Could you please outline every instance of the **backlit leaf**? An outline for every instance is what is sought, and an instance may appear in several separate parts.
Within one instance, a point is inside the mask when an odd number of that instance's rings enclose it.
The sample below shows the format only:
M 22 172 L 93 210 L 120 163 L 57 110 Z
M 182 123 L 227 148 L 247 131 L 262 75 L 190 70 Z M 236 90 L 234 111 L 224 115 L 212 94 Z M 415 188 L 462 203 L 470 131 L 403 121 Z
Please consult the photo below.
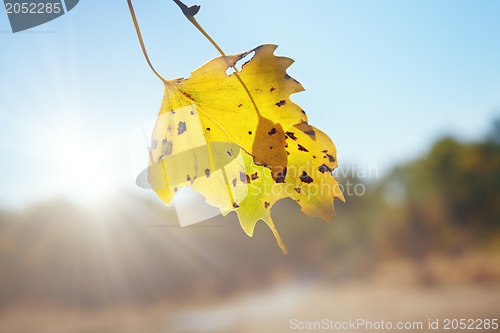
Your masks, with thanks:
M 291 94 L 303 91 L 303 86 L 286 73 L 286 69 L 294 62 L 290 59 L 273 55 L 276 45 L 264 45 L 245 53 L 215 58 L 192 73 L 191 77 L 165 81 L 165 91 L 163 101 L 152 136 L 148 180 L 163 202 L 170 204 L 176 192 L 183 186 L 191 186 L 206 197 L 208 203 L 220 208 L 224 214 L 235 210 L 246 233 L 251 236 L 257 221 L 262 219 L 270 226 L 284 251 L 286 251 L 273 224 L 270 213 L 272 206 L 280 199 L 289 197 L 298 202 L 306 216 L 318 216 L 329 221 L 333 215 L 333 198 L 344 199 L 332 172 L 337 166 L 335 147 L 327 135 L 308 124 L 306 113 L 289 99 Z M 227 69 L 251 57 L 237 73 L 227 74 Z

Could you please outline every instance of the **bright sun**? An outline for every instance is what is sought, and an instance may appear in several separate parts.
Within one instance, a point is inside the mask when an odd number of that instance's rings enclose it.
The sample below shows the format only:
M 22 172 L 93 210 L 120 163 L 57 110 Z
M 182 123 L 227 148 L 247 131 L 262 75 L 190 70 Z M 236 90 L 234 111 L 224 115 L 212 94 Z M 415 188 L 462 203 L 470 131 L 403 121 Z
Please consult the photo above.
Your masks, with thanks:
M 66 129 L 52 134 L 49 140 L 51 155 L 46 157 L 50 159 L 52 177 L 50 181 L 56 193 L 79 203 L 99 203 L 111 194 L 114 188 L 112 178 L 113 173 L 109 161 L 109 155 L 102 146 L 89 144 L 89 140 L 84 138 L 78 131 Z

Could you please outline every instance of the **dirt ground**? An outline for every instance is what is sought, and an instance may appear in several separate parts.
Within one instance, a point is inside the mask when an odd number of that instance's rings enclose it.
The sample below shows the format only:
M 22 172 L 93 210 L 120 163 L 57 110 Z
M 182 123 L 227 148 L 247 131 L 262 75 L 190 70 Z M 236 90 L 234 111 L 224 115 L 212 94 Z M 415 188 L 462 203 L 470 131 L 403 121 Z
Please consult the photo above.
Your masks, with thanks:
M 425 287 L 408 284 L 396 284 L 385 281 L 363 281 L 328 284 L 311 281 L 283 283 L 270 289 L 266 289 L 227 299 L 200 301 L 195 304 L 187 303 L 179 307 L 171 303 L 142 307 L 127 306 L 81 311 L 50 306 L 20 306 L 3 311 L 0 316 L 0 333 L 94 333 L 178 332 L 302 332 L 323 331 L 334 332 L 351 331 L 391 331 L 387 329 L 367 329 L 365 325 L 355 329 L 332 329 L 302 330 L 298 326 L 325 320 L 332 323 L 365 320 L 374 325 L 390 321 L 394 326 L 399 322 L 415 325 L 422 323 L 422 328 L 416 326 L 412 329 L 392 330 L 404 332 L 415 331 L 421 332 L 446 331 L 443 326 L 445 319 L 500 319 L 500 284 L 456 284 Z M 439 330 L 428 330 L 429 321 L 439 320 Z

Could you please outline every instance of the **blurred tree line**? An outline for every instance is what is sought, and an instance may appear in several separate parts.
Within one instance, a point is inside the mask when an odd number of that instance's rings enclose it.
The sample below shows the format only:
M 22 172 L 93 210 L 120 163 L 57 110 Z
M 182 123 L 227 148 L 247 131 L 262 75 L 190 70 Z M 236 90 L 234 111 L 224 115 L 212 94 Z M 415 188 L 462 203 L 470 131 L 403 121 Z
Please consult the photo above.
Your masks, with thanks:
M 354 246 L 362 247 L 368 259 L 367 266 L 378 259 L 385 260 L 389 258 L 405 258 L 420 266 L 424 266 L 430 255 L 438 253 L 447 257 L 459 256 L 469 252 L 500 253 L 500 119 L 493 123 L 491 131 L 480 142 L 463 142 L 452 137 L 445 137 L 434 143 L 429 152 L 416 160 L 395 168 L 381 180 L 365 183 L 368 192 L 362 197 L 350 196 L 345 204 L 336 203 L 337 219 L 346 220 L 343 227 L 338 227 L 331 231 L 338 233 L 334 236 L 337 246 L 344 243 L 343 252 Z M 422 269 L 420 279 L 425 282 L 430 279 L 426 271 Z M 342 182 L 364 183 L 362 179 L 342 179 Z
M 394 169 L 377 187 L 379 193 L 387 198 L 387 192 L 396 188 L 401 197 L 393 209 L 398 209 L 404 223 L 403 230 L 398 236 L 400 240 L 413 242 L 413 255 L 419 256 L 418 252 L 431 248 L 447 251 L 459 251 L 465 246 L 477 246 L 497 239 L 500 229 L 500 121 L 496 121 L 491 132 L 481 142 L 463 143 L 452 137 L 446 137 L 436 142 L 428 153 L 421 158 L 406 165 Z

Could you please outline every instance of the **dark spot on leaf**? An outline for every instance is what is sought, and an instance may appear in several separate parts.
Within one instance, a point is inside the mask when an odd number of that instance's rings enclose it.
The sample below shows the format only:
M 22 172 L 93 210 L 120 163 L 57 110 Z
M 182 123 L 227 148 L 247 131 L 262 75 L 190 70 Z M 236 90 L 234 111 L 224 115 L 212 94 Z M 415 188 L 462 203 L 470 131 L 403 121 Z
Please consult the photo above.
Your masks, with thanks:
M 181 79 L 177 79 L 176 82 L 177 84 L 178 82 L 178 84 L 182 82 L 182 80 Z
M 238 107 L 241 107 L 242 105 L 243 104 L 239 104 Z
M 174 192 L 177 192 L 178 190 L 178 188 L 176 186 L 174 189 Z
M 242 172 L 240 172 L 240 178 L 241 182 L 245 183 L 246 181 L 246 173 Z
M 286 104 L 286 100 L 282 100 L 274 105 L 276 105 L 276 106 L 280 107 Z
M 276 183 L 285 183 L 285 180 L 287 172 L 287 168 L 284 168 L 284 170 L 276 173 Z
M 194 100 L 190 94 L 185 92 L 183 92 L 181 93 L 189 99 Z
M 297 138 L 294 134 L 293 132 L 286 132 L 286 135 L 290 138 L 294 140 L 297 140 Z
M 187 177 L 187 181 L 190 181 L 191 179 L 188 173 Z
M 301 181 L 305 183 L 309 184 L 313 182 L 313 180 L 304 170 L 303 173 L 300 177 Z
M 298 150 L 300 151 L 309 152 L 307 149 L 302 146 L 303 145 L 298 144 Z
M 165 155 L 170 156 L 172 154 L 173 150 L 173 141 L 167 141 L 166 144 L 163 145 L 163 149 L 162 151 Z
M 164 155 L 160 155 L 158 159 L 158 162 L 160 162 L 163 158 Z
M 273 146 L 270 146 L 270 149 L 273 149 Z
M 328 153 L 328 150 L 324 150 L 321 152 L 325 153 Z
M 251 178 L 253 181 L 259 178 L 258 172 L 255 172 L 255 173 L 251 175 Z
M 205 173 L 207 178 L 210 177 L 210 169 L 206 168 L 208 169 L 205 169 Z
M 318 166 L 318 170 L 322 173 L 328 172 L 332 172 L 332 170 L 326 165 L 325 164 L 321 165 L 319 168 Z
M 211 129 L 210 128 L 206 128 L 207 131 L 211 131 Z
M 234 209 L 235 208 L 239 208 L 240 207 L 235 201 L 233 204 Z
M 252 131 L 248 131 L 248 134 L 251 135 L 252 135 Z
M 178 130 L 178 135 L 180 135 L 186 131 L 186 123 L 184 122 L 179 122 L 177 130 Z
M 273 87 L 271 87 L 270 92 L 274 91 L 276 89 Z
M 251 181 L 249 176 L 247 174 L 246 176 L 246 182 L 248 185 Z
M 269 132 L 267 133 L 270 135 L 272 135 L 277 133 L 277 132 L 276 128 L 274 128 Z
M 285 79 L 287 79 L 287 80 L 291 78 L 288 74 L 285 74 Z
M 171 110 L 172 115 L 173 114 L 175 114 L 177 113 L 173 110 Z
M 192 115 L 194 115 L 194 112 L 192 111 L 189 113 Z
M 287 155 L 289 155 L 291 154 L 287 151 L 286 150 Z
M 226 152 L 229 157 L 232 157 L 231 151 L 229 150 L 226 151 Z
M 270 203 L 269 202 L 265 202 L 264 205 L 266 210 L 270 205 Z
M 167 143 L 167 139 L 166 138 L 162 140 L 162 144 L 166 144 Z
M 300 194 L 301 192 L 301 188 L 295 188 L 295 191 Z
M 232 182 L 233 183 L 233 187 L 235 187 L 237 182 L 237 180 L 235 177 Z
M 156 149 L 158 144 L 158 141 L 157 140 L 153 140 L 152 143 L 152 149 Z
M 307 113 L 303 110 L 300 111 L 304 114 L 305 114 Z
M 331 163 L 334 163 L 335 162 L 335 158 L 331 155 L 327 154 L 326 155 Z

